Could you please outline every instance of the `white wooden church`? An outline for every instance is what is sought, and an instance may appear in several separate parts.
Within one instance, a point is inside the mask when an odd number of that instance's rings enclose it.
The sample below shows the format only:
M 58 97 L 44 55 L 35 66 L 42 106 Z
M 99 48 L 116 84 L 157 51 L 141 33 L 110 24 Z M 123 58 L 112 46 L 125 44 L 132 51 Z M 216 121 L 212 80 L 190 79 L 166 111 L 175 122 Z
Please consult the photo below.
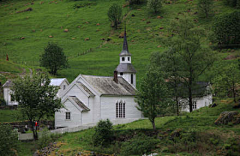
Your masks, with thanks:
M 124 40 L 122 52 L 120 54 L 120 63 L 115 70 L 112 77 L 106 76 L 80 75 L 74 80 L 60 96 L 65 107 L 60 110 L 61 111 L 55 113 L 55 128 L 66 127 L 73 127 L 92 123 L 96 123 L 102 119 L 110 119 L 111 121 L 118 120 L 140 119 L 142 116 L 141 112 L 136 108 L 137 104 L 134 100 L 134 97 L 136 93 L 136 71 L 131 63 L 131 55 L 128 50 L 127 38 L 126 37 L 126 31 L 124 35 Z

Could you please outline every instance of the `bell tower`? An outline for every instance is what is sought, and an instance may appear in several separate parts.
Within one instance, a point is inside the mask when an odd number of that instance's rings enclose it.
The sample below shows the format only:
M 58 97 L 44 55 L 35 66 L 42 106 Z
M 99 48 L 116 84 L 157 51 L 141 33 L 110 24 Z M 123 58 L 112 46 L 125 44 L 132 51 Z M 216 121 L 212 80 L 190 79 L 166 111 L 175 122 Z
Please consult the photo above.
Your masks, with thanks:
M 136 88 L 136 71 L 132 64 L 131 63 L 131 54 L 129 53 L 127 39 L 126 33 L 126 29 L 125 27 L 124 35 L 123 48 L 120 54 L 119 53 L 120 59 L 120 63 L 115 70 L 116 71 L 118 72 L 118 76 L 120 76 L 122 77 L 130 84 L 135 88 Z

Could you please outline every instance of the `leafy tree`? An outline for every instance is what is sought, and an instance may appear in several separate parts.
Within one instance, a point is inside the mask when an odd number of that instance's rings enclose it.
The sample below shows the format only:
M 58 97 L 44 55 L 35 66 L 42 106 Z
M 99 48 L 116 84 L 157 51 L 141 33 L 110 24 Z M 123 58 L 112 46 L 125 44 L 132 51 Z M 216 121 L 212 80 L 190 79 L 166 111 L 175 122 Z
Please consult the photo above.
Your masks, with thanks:
M 148 0 L 147 3 L 147 8 L 150 10 L 152 10 L 156 13 L 159 11 L 162 6 L 162 0 Z
M 217 96 L 221 97 L 225 97 L 231 95 L 234 99 L 235 104 L 237 101 L 237 89 L 238 85 L 240 82 L 240 73 L 238 68 L 239 68 L 237 63 L 231 63 L 227 65 L 222 63 L 222 67 L 221 65 L 218 70 L 219 72 L 216 77 L 215 77 L 213 81 L 214 81 L 214 89 Z
M 48 43 L 47 47 L 44 49 L 45 51 L 40 57 L 40 66 L 42 66 L 48 69 L 50 69 L 50 73 L 54 75 L 56 75 L 57 71 L 61 69 L 69 67 L 68 66 L 68 62 L 67 58 L 64 53 L 62 48 L 57 45 L 58 44 L 52 43 Z
M 143 0 L 128 0 L 130 5 L 137 4 L 141 4 Z
M 108 118 L 106 121 L 102 120 L 99 121 L 95 129 L 95 132 L 93 136 L 93 142 L 95 146 L 106 146 L 110 144 L 112 142 L 113 138 L 113 129 L 112 124 L 109 120 Z
M 225 14 L 222 16 L 216 18 L 213 25 L 213 31 L 220 46 L 229 46 L 234 47 L 234 46 L 238 47 L 240 43 L 240 21 L 240 11 L 235 11 L 229 14 Z
M 169 92 L 169 93 L 175 102 L 174 104 L 173 102 L 173 110 L 177 110 L 176 111 L 178 116 L 180 111 L 179 108 L 179 98 L 183 96 L 184 93 L 183 88 L 180 84 L 181 82 L 181 77 L 182 63 L 181 58 L 179 54 L 175 49 L 171 48 L 169 48 L 169 49 L 161 53 L 157 52 L 156 53 L 152 53 L 151 58 L 151 64 L 155 66 L 154 68 L 162 72 L 163 75 L 165 80 L 167 80 L 167 84 Z
M 170 32 L 173 35 L 170 39 L 170 43 L 177 52 L 182 65 L 181 67 L 182 67 L 179 75 L 178 75 L 181 79 L 182 84 L 187 90 L 187 95 L 190 111 L 191 112 L 193 111 L 192 106 L 193 102 L 192 101 L 194 88 L 196 88 L 196 83 L 199 78 L 205 71 L 211 67 L 215 59 L 215 56 L 213 52 L 207 47 L 202 47 L 201 42 L 204 36 L 204 29 L 198 28 L 195 27 L 193 21 L 185 16 L 185 18 L 181 18 L 177 21 L 172 22 Z
M 212 14 L 213 4 L 213 0 L 198 0 L 198 4 L 197 4 L 199 15 L 202 17 L 207 18 Z
M 108 13 L 109 20 L 113 23 L 114 23 L 114 26 L 116 30 L 118 26 L 118 24 L 119 24 L 122 17 L 122 10 L 121 6 L 117 4 L 114 4 L 109 8 Z
M 171 101 L 168 96 L 169 96 L 167 86 L 164 79 L 162 75 L 159 71 L 154 69 L 154 67 L 150 67 L 149 71 L 146 74 L 142 82 L 141 83 L 139 90 L 137 93 L 136 99 L 135 99 L 138 104 L 138 109 L 142 112 L 144 116 L 148 118 L 152 124 L 154 130 L 156 130 L 155 123 L 155 118 L 156 118 L 158 114 L 164 114 Z
M 18 138 L 17 132 L 13 131 L 11 126 L 9 125 L 0 124 L 0 154 L 1 156 L 10 155 L 17 155 L 16 151 Z
M 229 6 L 234 7 L 240 8 L 240 0 L 224 0 L 224 3 Z
M 58 87 L 52 86 L 48 84 L 50 84 L 50 80 L 47 75 L 41 74 L 36 74 L 32 76 L 33 77 L 27 75 L 23 78 L 19 78 L 14 81 L 13 83 L 13 87 L 11 88 L 14 94 L 11 96 L 13 96 L 15 100 L 19 102 L 19 107 L 23 115 L 25 115 L 28 119 L 32 127 L 34 139 L 36 140 L 38 139 L 38 135 L 36 130 L 34 127 L 34 123 L 35 121 L 39 122 L 42 118 L 47 117 L 52 117 L 56 111 L 62 107 L 61 101 L 60 99 L 56 97 L 56 95 L 58 91 Z

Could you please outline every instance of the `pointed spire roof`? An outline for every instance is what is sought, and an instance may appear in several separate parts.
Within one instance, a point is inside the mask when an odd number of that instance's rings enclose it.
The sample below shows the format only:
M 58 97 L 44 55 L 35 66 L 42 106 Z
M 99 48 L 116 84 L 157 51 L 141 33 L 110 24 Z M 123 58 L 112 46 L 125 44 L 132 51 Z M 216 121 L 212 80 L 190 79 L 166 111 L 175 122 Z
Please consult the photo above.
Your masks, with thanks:
M 126 25 L 125 28 L 124 35 L 123 48 L 120 54 L 118 55 L 123 56 L 131 56 L 131 55 L 128 50 L 128 46 L 126 32 Z

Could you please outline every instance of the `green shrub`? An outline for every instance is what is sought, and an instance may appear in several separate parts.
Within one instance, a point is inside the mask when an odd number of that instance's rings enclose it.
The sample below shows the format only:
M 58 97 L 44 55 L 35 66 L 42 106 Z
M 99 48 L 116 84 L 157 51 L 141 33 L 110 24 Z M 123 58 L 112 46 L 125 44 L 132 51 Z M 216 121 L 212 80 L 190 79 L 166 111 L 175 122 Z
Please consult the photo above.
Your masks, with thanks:
M 213 0 L 198 0 L 197 9 L 198 7 L 199 16 L 205 18 L 207 18 L 212 15 L 213 4 Z
M 0 124 L 0 155 L 3 156 L 11 155 L 15 155 L 17 154 L 16 151 L 17 146 L 18 138 L 17 132 L 13 131 L 11 126 L 9 125 L 4 125 Z
M 93 142 L 94 146 L 107 146 L 113 141 L 113 137 L 114 137 L 112 124 L 109 120 L 108 118 L 107 120 L 103 121 L 105 120 L 100 120 L 97 125 L 95 129 L 95 132 L 92 139 L 93 139 Z
M 240 42 L 240 11 L 235 11 L 229 14 L 226 14 L 215 19 L 213 26 L 213 31 L 215 35 L 217 41 L 219 45 L 228 46 L 239 46 Z
M 4 99 L 0 98 L 0 106 L 6 106 L 6 101 Z
M 162 6 L 162 0 L 148 0 L 147 3 L 147 7 L 149 10 L 149 11 L 153 10 L 156 14 L 159 10 L 160 12 L 160 10 Z
M 160 142 L 158 139 L 155 139 L 151 137 L 149 137 L 145 135 L 140 133 L 140 134 L 134 137 L 128 141 L 123 143 L 121 148 L 121 152 L 120 154 L 125 156 L 128 155 L 140 155 L 147 154 L 151 153 L 151 150 L 155 149 L 157 144 Z
M 121 21 L 122 17 L 122 8 L 121 6 L 117 4 L 113 4 L 109 9 L 107 14 L 110 21 L 114 24 L 114 28 L 117 29 L 118 25 Z

